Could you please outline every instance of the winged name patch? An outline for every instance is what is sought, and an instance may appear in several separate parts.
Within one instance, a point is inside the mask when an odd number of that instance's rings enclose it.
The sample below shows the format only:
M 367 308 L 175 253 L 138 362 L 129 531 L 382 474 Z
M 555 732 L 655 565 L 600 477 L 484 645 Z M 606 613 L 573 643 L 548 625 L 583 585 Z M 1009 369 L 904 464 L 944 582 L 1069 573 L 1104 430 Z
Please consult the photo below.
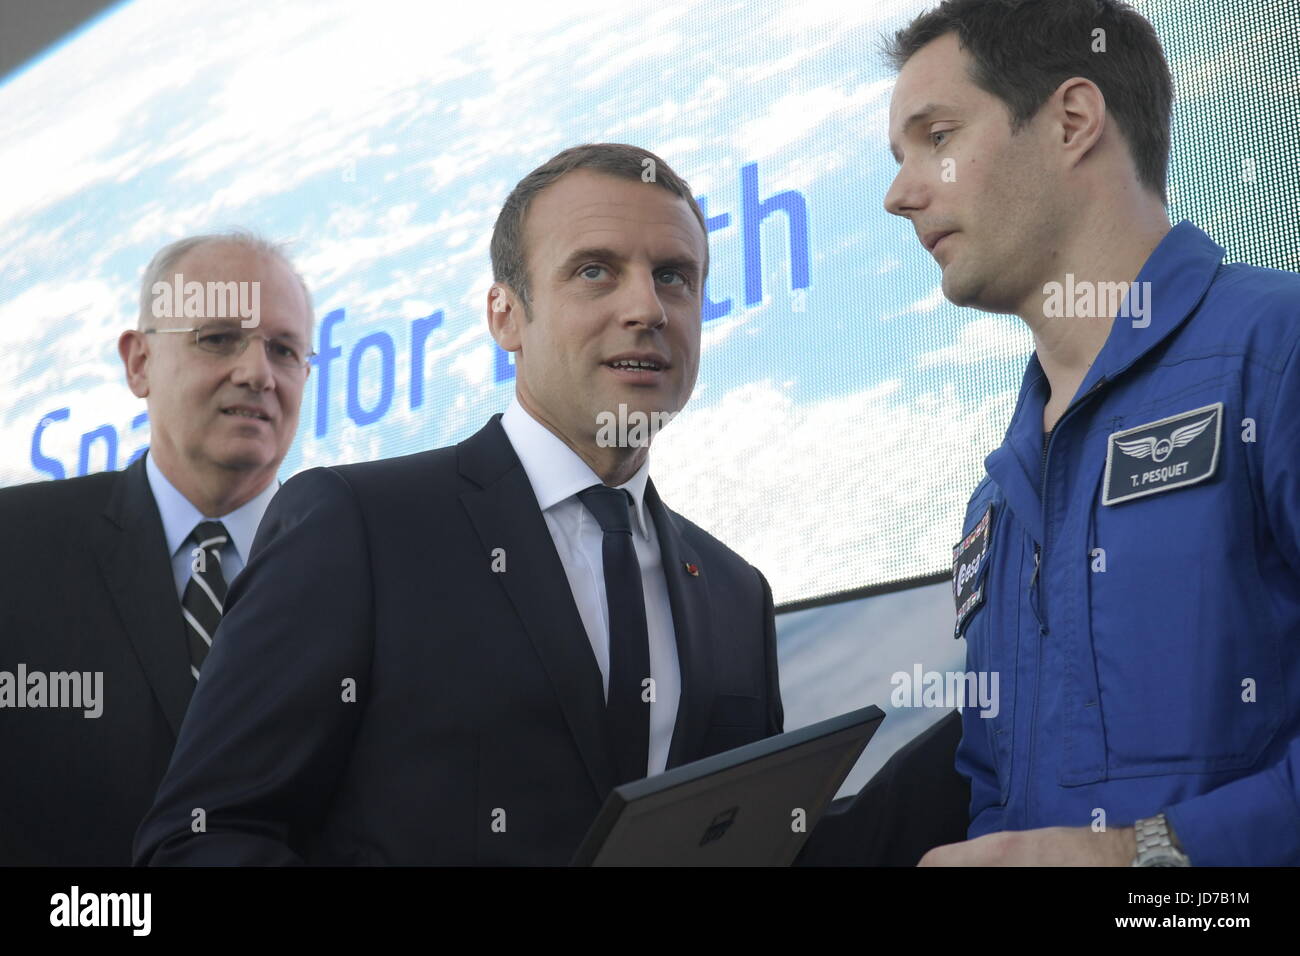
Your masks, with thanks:
M 1223 402 L 1214 404 L 1114 433 L 1109 436 L 1102 505 L 1110 505 L 1198 483 L 1212 476 L 1217 468 L 1222 426 Z

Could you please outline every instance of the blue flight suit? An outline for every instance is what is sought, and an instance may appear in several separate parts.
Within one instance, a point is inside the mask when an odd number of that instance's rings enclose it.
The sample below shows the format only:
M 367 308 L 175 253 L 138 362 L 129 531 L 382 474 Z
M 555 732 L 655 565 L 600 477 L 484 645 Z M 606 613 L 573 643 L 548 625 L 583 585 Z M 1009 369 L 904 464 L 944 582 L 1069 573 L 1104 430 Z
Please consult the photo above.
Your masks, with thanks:
M 962 574 L 958 633 L 967 640 L 968 671 L 999 673 L 997 715 L 982 718 L 976 705 L 965 707 L 956 768 L 972 781 L 970 838 L 997 831 L 1057 826 L 1124 826 L 1163 810 L 1193 865 L 1300 864 L 1300 349 L 1300 275 L 1243 265 L 1222 265 L 1224 250 L 1188 221 L 1169 231 L 1135 280 L 1150 283 L 1150 311 L 1142 318 L 1120 314 L 1073 401 L 1045 441 L 1041 418 L 1049 387 L 1036 355 L 1030 358 L 1005 442 L 985 459 L 987 475 L 970 499 L 953 575 Z

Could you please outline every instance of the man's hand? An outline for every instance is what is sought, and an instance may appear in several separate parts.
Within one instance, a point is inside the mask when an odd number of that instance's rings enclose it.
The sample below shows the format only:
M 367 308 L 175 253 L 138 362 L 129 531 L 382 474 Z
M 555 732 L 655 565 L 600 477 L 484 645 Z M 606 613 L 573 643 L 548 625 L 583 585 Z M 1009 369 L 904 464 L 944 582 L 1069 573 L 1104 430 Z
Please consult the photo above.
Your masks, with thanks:
M 1128 827 L 1097 832 L 1088 827 L 1052 827 L 1021 831 L 1006 831 L 989 834 L 967 841 L 936 847 L 925 854 L 917 866 L 1129 866 L 1136 855 L 1136 841 L 1133 827 Z

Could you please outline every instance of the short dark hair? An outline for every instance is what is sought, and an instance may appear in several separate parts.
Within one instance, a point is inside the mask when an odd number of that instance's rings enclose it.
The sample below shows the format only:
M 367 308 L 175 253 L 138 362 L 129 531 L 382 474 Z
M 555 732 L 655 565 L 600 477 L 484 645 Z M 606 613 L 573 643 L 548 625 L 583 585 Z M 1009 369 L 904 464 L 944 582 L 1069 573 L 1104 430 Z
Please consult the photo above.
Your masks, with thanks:
M 1129 147 L 1141 183 L 1165 201 L 1172 103 L 1172 81 L 1162 47 L 1150 22 L 1121 0 L 944 0 L 937 7 L 917 17 L 885 44 L 885 55 L 897 71 L 922 47 L 943 35 L 955 33 L 960 44 L 972 57 L 971 80 L 979 87 L 1002 100 L 1009 111 L 1013 132 L 1023 128 L 1064 80 L 1081 76 L 1096 84 Z M 1093 53 L 1093 30 L 1104 29 L 1105 52 Z
M 532 200 L 543 190 L 567 173 L 579 169 L 587 169 L 621 178 L 653 183 L 685 201 L 696 218 L 705 237 L 704 277 L 708 270 L 708 252 L 707 229 L 703 215 L 686 181 L 676 174 L 664 160 L 646 149 L 626 144 L 598 143 L 574 146 L 559 153 L 522 178 L 508 196 L 494 226 L 490 247 L 494 281 L 507 285 L 519 295 L 527 314 L 530 293 L 523 231 L 525 217 Z M 651 180 L 644 177 L 648 169 L 654 171 Z

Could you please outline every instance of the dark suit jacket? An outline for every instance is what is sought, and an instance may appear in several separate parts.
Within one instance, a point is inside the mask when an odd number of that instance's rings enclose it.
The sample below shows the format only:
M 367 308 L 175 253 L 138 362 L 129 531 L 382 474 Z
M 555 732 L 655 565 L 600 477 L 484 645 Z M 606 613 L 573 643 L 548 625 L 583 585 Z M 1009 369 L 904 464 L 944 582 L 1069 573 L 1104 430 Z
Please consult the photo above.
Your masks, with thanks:
M 21 662 L 29 672 L 103 672 L 101 717 L 85 718 L 81 709 L 0 709 L 0 749 L 5 765 L 0 777 L 0 864 L 127 865 L 131 860 L 132 837 L 162 778 L 193 688 L 183 622 L 158 510 L 149 487 L 142 457 L 124 471 L 0 489 L 0 525 L 7 545 L 0 551 L 0 670 L 14 673 Z
M 457 446 L 394 459 L 306 471 L 283 485 L 263 519 L 248 566 L 237 579 L 157 801 L 136 836 L 136 861 L 158 864 L 567 864 L 615 781 L 601 678 L 561 563 L 530 484 L 497 418 Z M 672 767 L 782 731 L 771 592 L 761 574 L 701 529 L 667 509 L 650 484 L 645 497 L 659 536 L 679 655 L 683 690 L 667 765 Z M 494 555 L 503 553 L 506 571 L 493 571 Z

